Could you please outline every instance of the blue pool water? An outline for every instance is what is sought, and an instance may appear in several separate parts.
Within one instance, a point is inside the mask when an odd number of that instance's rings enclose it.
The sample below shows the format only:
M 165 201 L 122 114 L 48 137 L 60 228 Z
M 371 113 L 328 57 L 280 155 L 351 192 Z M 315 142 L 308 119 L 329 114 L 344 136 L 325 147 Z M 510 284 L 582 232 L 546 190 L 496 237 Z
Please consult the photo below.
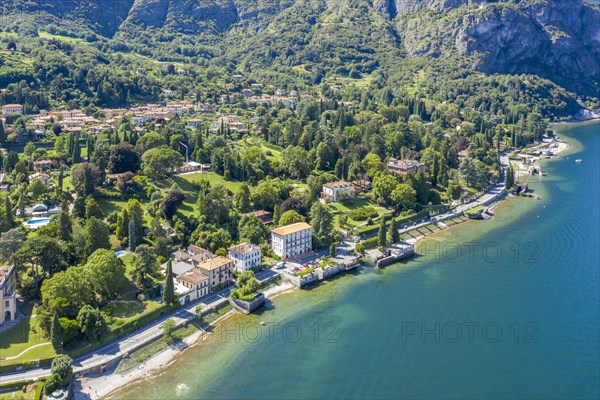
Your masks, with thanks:
M 46 224 L 50 222 L 50 218 L 39 218 L 37 219 L 33 219 L 26 221 L 26 224 L 29 225 L 39 225 Z

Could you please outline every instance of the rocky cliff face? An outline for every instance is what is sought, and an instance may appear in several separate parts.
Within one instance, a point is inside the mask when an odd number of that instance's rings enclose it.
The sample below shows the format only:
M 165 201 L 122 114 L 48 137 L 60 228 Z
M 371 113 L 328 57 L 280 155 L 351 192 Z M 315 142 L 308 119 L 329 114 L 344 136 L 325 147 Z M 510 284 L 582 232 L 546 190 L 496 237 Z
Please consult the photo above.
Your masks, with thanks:
M 513 74 L 531 73 L 552 79 L 571 89 L 597 95 L 598 85 L 600 81 L 600 12 L 580 0 L 560 1 L 556 0 L 511 3 L 507 2 L 492 3 L 482 2 L 476 8 L 471 4 L 449 9 L 442 15 L 430 10 L 405 17 L 401 27 L 405 46 L 410 55 L 425 55 L 435 57 L 477 55 L 479 59 L 478 70 L 489 73 L 497 72 Z

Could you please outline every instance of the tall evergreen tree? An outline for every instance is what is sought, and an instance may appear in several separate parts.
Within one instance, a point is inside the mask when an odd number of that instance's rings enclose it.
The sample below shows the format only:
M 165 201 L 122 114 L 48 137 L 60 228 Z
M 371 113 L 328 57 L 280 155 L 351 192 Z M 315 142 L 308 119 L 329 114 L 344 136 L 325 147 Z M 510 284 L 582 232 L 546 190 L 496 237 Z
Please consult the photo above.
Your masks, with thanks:
M 54 348 L 57 352 L 61 351 L 62 343 L 62 327 L 60 321 L 56 312 L 55 311 L 52 321 L 50 335 L 52 344 Z
M 136 226 L 133 220 L 131 220 L 130 219 L 128 228 L 129 230 L 129 247 L 130 251 L 135 251 L 136 245 L 137 245 L 136 240 Z
M 381 216 L 381 223 L 379 228 L 378 237 L 378 245 L 383 247 L 386 246 L 386 236 L 387 232 L 386 227 L 386 222 L 385 217 Z
M 393 244 L 398 242 L 399 240 L 399 235 L 398 231 L 392 219 L 392 221 L 388 229 L 386 239 L 388 244 Z
M 64 174 L 63 169 L 61 165 L 59 172 L 58 179 L 57 191 L 62 192 L 63 188 L 63 186 Z
M 117 237 L 117 239 L 121 240 L 129 236 L 129 215 L 127 209 L 123 209 L 122 213 L 118 216 L 117 222 L 117 226 L 115 234 Z
M 58 220 L 58 235 L 61 240 L 67 241 L 71 240 L 72 232 L 72 223 L 71 218 L 68 212 L 64 209 L 59 212 L 57 220 Z
M 5 226 L 8 230 L 14 226 L 14 218 L 12 206 L 9 195 L 7 194 L 5 198 Z
M 4 144 L 6 140 L 6 135 L 3 123 L 0 119 L 0 144 Z
M 173 305 L 176 301 L 174 289 L 173 277 L 172 266 L 172 262 L 169 260 L 167 264 L 166 279 L 163 294 L 163 302 L 168 305 Z
M 278 226 L 280 217 L 281 217 L 280 211 L 280 207 L 278 204 L 274 206 L 273 220 L 273 224 L 274 226 Z
M 79 135 L 75 135 L 73 142 L 72 157 L 72 164 L 77 164 L 81 162 L 81 151 L 79 141 Z

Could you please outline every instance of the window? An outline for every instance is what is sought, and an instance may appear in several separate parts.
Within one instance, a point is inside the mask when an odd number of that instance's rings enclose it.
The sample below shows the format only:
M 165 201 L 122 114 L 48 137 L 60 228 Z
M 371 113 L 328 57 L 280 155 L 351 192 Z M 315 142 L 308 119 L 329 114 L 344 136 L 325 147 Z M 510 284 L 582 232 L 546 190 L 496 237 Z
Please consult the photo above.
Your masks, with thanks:
M 8 308 L 10 306 L 10 302 L 11 301 L 7 300 L 5 302 L 5 308 Z

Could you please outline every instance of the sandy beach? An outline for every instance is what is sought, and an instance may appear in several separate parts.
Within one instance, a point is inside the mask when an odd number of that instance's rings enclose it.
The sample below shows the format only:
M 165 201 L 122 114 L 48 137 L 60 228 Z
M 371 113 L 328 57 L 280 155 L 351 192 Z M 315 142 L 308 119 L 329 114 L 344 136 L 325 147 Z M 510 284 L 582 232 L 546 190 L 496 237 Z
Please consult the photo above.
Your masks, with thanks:
M 174 362 L 175 357 L 187 349 L 195 345 L 210 333 L 200 330 L 185 338 L 180 342 L 158 353 L 145 362 L 123 373 L 117 373 L 112 370 L 102 374 L 82 377 L 75 382 L 74 397 L 75 400 L 93 399 L 99 399 L 107 396 L 111 393 L 120 388 L 139 379 L 146 378 L 154 376 Z M 269 288 L 264 292 L 267 299 L 272 299 L 284 293 L 295 290 L 295 287 L 289 283 L 285 282 L 279 285 Z M 237 312 L 232 310 L 211 323 L 210 326 L 214 327 L 235 313 Z

